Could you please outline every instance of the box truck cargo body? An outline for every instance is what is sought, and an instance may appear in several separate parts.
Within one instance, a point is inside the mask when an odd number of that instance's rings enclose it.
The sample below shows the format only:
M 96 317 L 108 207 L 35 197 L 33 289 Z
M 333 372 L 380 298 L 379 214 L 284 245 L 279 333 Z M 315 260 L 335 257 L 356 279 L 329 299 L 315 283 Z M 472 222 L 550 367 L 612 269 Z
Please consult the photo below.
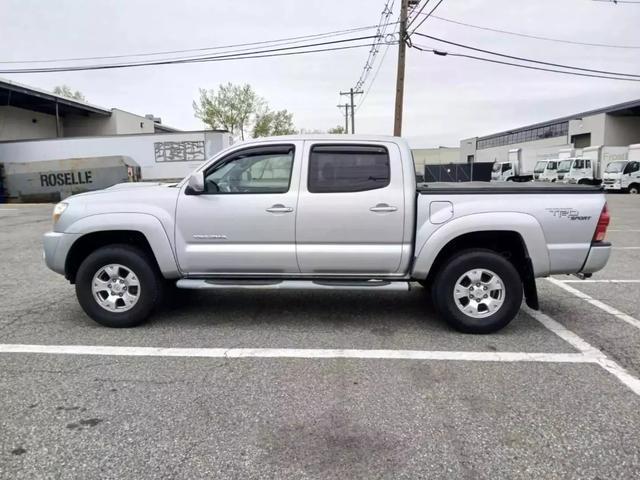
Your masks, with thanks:
M 503 181 L 526 182 L 534 179 L 534 169 L 536 164 L 535 159 L 531 157 L 523 158 L 522 149 L 518 148 L 509 150 L 507 162 L 495 162 L 492 173 L 492 181 Z
M 119 156 L 82 158 L 24 163 L 5 163 L 3 180 L 6 199 L 10 202 L 57 202 L 71 195 L 106 188 L 118 183 L 138 181 L 140 174 L 140 167 L 128 158 Z

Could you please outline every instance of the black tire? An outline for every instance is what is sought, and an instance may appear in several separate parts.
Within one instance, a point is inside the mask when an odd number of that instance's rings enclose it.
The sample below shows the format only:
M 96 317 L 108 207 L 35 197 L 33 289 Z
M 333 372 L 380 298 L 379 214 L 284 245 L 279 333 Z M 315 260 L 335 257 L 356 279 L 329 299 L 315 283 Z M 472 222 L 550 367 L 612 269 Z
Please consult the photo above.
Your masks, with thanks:
M 144 322 L 149 316 L 161 294 L 163 286 L 162 278 L 154 263 L 143 250 L 126 244 L 115 244 L 99 248 L 86 257 L 79 267 L 76 277 L 76 294 L 79 302 L 86 314 L 99 324 L 113 328 L 128 328 L 137 326 Z M 102 307 L 94 296 L 92 289 L 92 282 L 97 272 L 108 264 L 119 264 L 134 272 L 139 283 L 138 298 L 135 304 L 129 310 L 118 312 L 110 311 Z
M 433 282 L 432 291 L 433 302 L 437 311 L 447 323 L 457 330 L 466 333 L 485 334 L 495 332 L 503 328 L 513 320 L 520 309 L 523 297 L 523 287 L 520 275 L 512 263 L 494 251 L 483 249 L 475 249 L 459 252 L 442 266 Z M 501 278 L 504 289 L 504 300 L 501 306 L 493 313 L 481 318 L 476 318 L 466 314 L 457 306 L 453 295 L 456 284 L 461 276 L 474 269 L 485 269 L 493 272 Z
M 640 185 L 636 184 L 631 184 L 628 189 L 628 193 L 633 194 L 638 194 L 640 191 Z

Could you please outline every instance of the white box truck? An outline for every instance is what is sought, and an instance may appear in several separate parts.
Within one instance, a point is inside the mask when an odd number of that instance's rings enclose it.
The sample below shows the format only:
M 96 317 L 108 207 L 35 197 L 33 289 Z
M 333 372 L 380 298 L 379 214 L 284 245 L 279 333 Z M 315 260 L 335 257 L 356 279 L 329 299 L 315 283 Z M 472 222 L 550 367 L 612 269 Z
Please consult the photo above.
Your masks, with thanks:
M 628 147 L 614 146 L 594 146 L 584 148 L 581 156 L 561 161 L 558 170 L 558 181 L 565 183 L 598 185 L 602 183 L 603 179 L 603 173 L 609 163 L 620 160 L 626 160 L 628 153 Z
M 518 148 L 509 150 L 507 162 L 496 162 L 493 167 L 491 181 L 502 181 L 525 182 L 532 181 L 534 178 L 534 168 L 533 159 L 529 160 L 523 159 L 522 153 L 522 149 Z
M 603 174 L 603 183 L 606 190 L 611 191 L 624 191 L 637 195 L 640 191 L 640 144 L 634 144 L 629 146 L 627 159 L 614 160 L 607 164 Z

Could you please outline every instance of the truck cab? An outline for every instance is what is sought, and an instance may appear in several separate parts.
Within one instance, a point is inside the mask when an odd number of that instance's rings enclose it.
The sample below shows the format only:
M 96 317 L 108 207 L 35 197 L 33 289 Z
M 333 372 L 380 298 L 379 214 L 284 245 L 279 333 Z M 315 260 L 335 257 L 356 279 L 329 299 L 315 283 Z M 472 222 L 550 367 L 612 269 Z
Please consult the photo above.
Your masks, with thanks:
M 510 162 L 495 162 L 492 168 L 491 181 L 511 181 L 515 175 L 515 166 Z
M 638 194 L 640 190 L 640 161 L 615 161 L 608 164 L 605 170 L 603 181 L 605 189 L 611 191 L 627 191 L 633 194 Z
M 558 180 L 563 183 L 580 184 L 593 184 L 598 183 L 594 175 L 594 164 L 595 162 L 588 158 L 577 157 L 579 158 L 573 158 L 562 161 L 558 169 Z
M 543 173 L 549 161 L 545 160 L 539 160 L 534 167 L 534 180 L 539 180 L 540 175 Z
M 558 160 L 543 160 L 545 161 L 540 161 L 536 164 L 536 168 L 534 170 L 534 179 L 539 181 L 554 182 L 556 181 L 557 177 Z

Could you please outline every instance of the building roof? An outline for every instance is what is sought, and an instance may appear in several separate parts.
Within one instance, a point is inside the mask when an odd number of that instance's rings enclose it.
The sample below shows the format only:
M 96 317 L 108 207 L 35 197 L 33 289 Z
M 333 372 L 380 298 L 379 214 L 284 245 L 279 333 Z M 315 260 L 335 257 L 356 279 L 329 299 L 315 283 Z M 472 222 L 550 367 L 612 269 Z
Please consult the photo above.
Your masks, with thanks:
M 59 115 L 64 115 L 65 113 L 82 114 L 92 113 L 97 115 L 110 116 L 111 110 L 88 103 L 54 94 L 50 92 L 4 79 L 0 79 L 0 106 L 8 105 L 48 114 L 55 115 L 57 103 Z
M 571 115 L 555 118 L 550 120 L 529 125 L 478 137 L 478 140 L 485 139 L 506 134 L 516 133 L 522 131 L 564 122 L 571 120 L 579 119 L 604 113 L 617 116 L 640 116 L 640 99 L 629 101 L 600 108 L 577 113 Z
M 52 115 L 56 115 L 56 105 L 59 116 L 65 116 L 66 114 L 85 115 L 93 114 L 106 117 L 111 116 L 113 109 L 109 109 L 92 104 L 87 102 L 69 98 L 44 90 L 29 86 L 5 79 L 0 79 L 0 106 L 12 106 L 38 112 Z M 163 124 L 154 122 L 154 129 L 165 132 L 179 132 L 180 130 Z M 143 114 L 139 116 L 144 118 Z

